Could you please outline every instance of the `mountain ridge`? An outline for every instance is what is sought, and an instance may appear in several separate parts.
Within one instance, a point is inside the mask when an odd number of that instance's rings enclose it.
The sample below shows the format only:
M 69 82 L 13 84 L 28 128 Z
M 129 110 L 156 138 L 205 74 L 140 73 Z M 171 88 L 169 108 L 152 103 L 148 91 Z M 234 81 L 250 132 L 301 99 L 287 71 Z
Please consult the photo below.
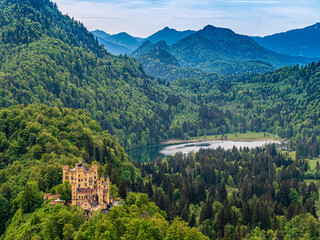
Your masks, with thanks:
M 256 42 L 265 47 L 276 52 L 286 54 L 306 57 L 313 58 L 320 58 L 320 49 L 319 45 L 320 37 L 320 23 L 317 23 L 300 29 L 295 29 L 263 37 L 252 37 Z
M 192 68 L 201 70 L 207 72 L 215 72 L 225 74 L 263 73 L 268 72 L 286 65 L 304 64 L 312 60 L 301 57 L 294 57 L 273 52 L 261 46 L 249 36 L 237 34 L 231 30 L 226 28 L 220 28 L 209 25 L 202 29 L 180 40 L 172 45 L 165 44 L 161 42 L 156 43 L 146 42 L 138 47 L 131 55 L 137 58 L 143 65 L 147 69 L 147 73 L 155 77 L 159 77 L 160 67 L 155 65 L 158 63 L 164 66 L 164 62 L 160 63 L 152 54 L 147 54 L 147 52 L 157 48 L 161 48 L 177 59 L 181 68 Z M 157 68 L 157 74 L 153 74 L 152 68 Z M 148 66 L 148 64 L 154 65 L 152 67 Z M 144 59 L 145 56 L 149 60 Z

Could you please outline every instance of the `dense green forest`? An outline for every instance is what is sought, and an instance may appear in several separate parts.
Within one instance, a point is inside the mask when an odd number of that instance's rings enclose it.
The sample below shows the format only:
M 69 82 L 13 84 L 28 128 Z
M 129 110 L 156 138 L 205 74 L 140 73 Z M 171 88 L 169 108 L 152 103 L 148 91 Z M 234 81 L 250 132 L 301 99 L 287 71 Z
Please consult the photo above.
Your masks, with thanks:
M 92 35 L 79 23 L 60 13 L 54 4 L 47 0 L 17 1 L 0 1 L 1 10 L 0 23 L 1 29 L 0 36 L 0 84 L 1 88 L 0 106 L 5 107 L 25 102 L 38 104 L 42 103 L 52 106 L 61 106 L 85 110 L 89 112 L 94 119 L 98 120 L 103 128 L 116 135 L 123 146 L 127 147 L 151 144 L 168 138 L 170 134 L 170 120 L 171 110 L 166 101 L 166 94 L 158 89 L 158 83 L 146 76 L 140 64 L 131 58 L 123 56 L 117 57 L 108 54 Z
M 319 156 L 319 119 L 320 107 L 318 99 L 319 93 L 319 81 L 320 63 L 312 63 L 305 66 L 300 66 L 286 67 L 267 74 L 259 75 L 244 75 L 237 78 L 237 81 L 219 81 L 211 84 L 198 80 L 186 79 L 175 81 L 170 84 L 171 91 L 180 97 L 184 97 L 195 100 L 200 107 L 199 117 L 201 117 L 201 113 L 208 119 L 209 115 L 204 110 L 218 109 L 231 113 L 230 117 L 234 122 L 231 124 L 227 121 L 224 129 L 206 128 L 206 135 L 219 134 L 222 132 L 243 132 L 247 131 L 264 132 L 272 132 L 283 138 L 294 140 L 290 145 L 291 149 L 295 149 L 296 145 L 301 145 L 297 150 L 297 157 Z M 194 126 L 192 120 L 187 120 L 181 124 L 187 126 L 191 135 L 190 129 Z M 219 112 L 217 110 L 213 110 L 214 114 Z
M 19 105 L 5 109 L 0 109 L 0 134 L 1 150 L 0 157 L 1 161 L 0 172 L 1 218 L 0 228 L 2 234 L 4 230 L 6 222 L 20 210 L 26 213 L 31 212 L 40 207 L 43 201 L 43 192 L 47 192 L 62 182 L 62 164 L 73 165 L 80 160 L 85 161 L 89 164 L 95 162 L 100 164 L 100 173 L 110 174 L 112 182 L 119 185 L 121 181 L 130 181 L 134 180 L 138 172 L 135 168 L 128 160 L 127 156 L 124 151 L 109 133 L 101 131 L 100 125 L 89 117 L 83 110 L 75 111 L 69 109 L 55 108 L 50 108 L 46 106 L 24 105 Z
M 127 205 L 114 207 L 110 214 L 101 214 L 93 216 L 90 220 L 86 219 L 83 212 L 75 207 L 63 206 L 57 206 L 51 207 L 47 204 L 43 204 L 43 206 L 32 213 L 28 214 L 23 214 L 19 209 L 13 219 L 3 239 L 69 239 L 81 240 L 94 239 L 136 239 L 140 240 L 149 239 L 164 239 L 168 240 L 179 239 L 185 239 L 204 240 L 208 239 L 197 230 L 188 226 L 181 219 L 177 218 L 170 224 L 165 220 L 166 214 L 162 211 L 153 203 L 149 201 L 147 195 L 130 193 L 127 199 Z
M 306 161 L 293 161 L 289 156 L 277 152 L 275 145 L 270 145 L 266 148 L 251 149 L 245 148 L 239 150 L 235 147 L 228 152 L 222 149 L 212 150 L 204 150 L 186 155 L 179 154 L 149 163 L 137 164 L 145 181 L 138 178 L 131 187 L 138 192 L 145 192 L 161 209 L 166 211 L 170 220 L 178 215 L 192 226 L 196 227 L 212 239 L 318 239 L 320 230 L 316 208 L 319 196 L 318 190 L 319 186 L 313 183 L 307 184 L 302 182 L 304 174 L 309 167 Z
M 172 239 L 178 236 L 182 239 L 206 239 L 201 233 L 194 229 L 190 229 L 185 222 L 177 219 L 170 224 L 166 219 L 166 214 L 159 209 L 155 204 L 149 201 L 147 195 L 130 193 L 127 197 L 127 204 L 114 208 L 110 215 L 101 214 L 94 217 L 88 222 L 82 211 L 74 207 L 64 206 L 50 207 L 50 203 L 43 203 L 43 193 L 51 191 L 58 191 L 65 200 L 71 199 L 71 190 L 69 193 L 62 182 L 62 164 L 73 165 L 80 160 L 89 164 L 94 163 L 99 165 L 98 170 L 99 174 L 109 175 L 112 183 L 111 194 L 117 196 L 118 188 L 120 193 L 121 185 L 126 184 L 131 185 L 140 174 L 139 170 L 130 163 L 124 151 L 108 132 L 102 131 L 100 125 L 82 110 L 75 111 L 65 108 L 30 105 L 24 104 L 0 110 L 0 145 L 1 149 L 0 190 L 0 234 L 4 234 L 1 239 L 121 239 Z
M 196 128 L 200 126 L 198 122 L 204 117 L 198 115 L 201 107 L 189 97 L 174 97 L 175 95 L 167 85 L 146 76 L 142 67 L 135 59 L 125 56 L 112 56 L 104 50 L 82 24 L 62 15 L 53 3 L 47 0 L 17 1 L 0 1 L 1 12 L 0 21 L 1 30 L 0 35 L 0 107 L 6 107 L 27 102 L 46 105 L 82 109 L 90 113 L 95 120 L 99 121 L 103 129 L 116 136 L 120 143 L 127 149 L 154 144 L 170 138 L 186 138 L 194 133 L 189 134 L 188 130 L 179 128 L 179 119 L 191 118 Z M 218 124 L 213 120 L 212 127 Z
M 112 56 L 104 50 L 82 24 L 62 15 L 53 3 L 47 0 L 17 1 L 0 1 L 1 10 L 0 79 L 0 106 L 6 107 L 27 102 L 31 103 L 82 109 L 90 113 L 93 118 L 99 122 L 103 129 L 116 136 L 122 146 L 126 149 L 158 143 L 166 139 L 175 138 L 184 139 L 195 136 L 230 133 L 238 131 L 267 131 L 275 133 L 282 137 L 310 138 L 316 130 L 308 126 L 308 122 L 317 117 L 310 116 L 310 112 L 317 114 L 317 100 L 303 98 L 306 94 L 315 96 L 317 90 L 309 84 L 317 82 L 317 64 L 311 64 L 306 67 L 287 67 L 265 75 L 250 75 L 225 76 L 218 74 L 206 74 L 189 69 L 182 69 L 170 74 L 182 79 L 171 84 L 147 77 L 141 65 L 135 60 L 126 56 Z M 177 62 L 171 58 L 172 66 L 178 67 Z M 200 83 L 199 80 L 206 80 L 212 84 Z M 307 122 L 300 128 L 303 121 Z M 193 85 L 200 85 L 201 89 Z M 295 111 L 302 111 L 298 115 Z

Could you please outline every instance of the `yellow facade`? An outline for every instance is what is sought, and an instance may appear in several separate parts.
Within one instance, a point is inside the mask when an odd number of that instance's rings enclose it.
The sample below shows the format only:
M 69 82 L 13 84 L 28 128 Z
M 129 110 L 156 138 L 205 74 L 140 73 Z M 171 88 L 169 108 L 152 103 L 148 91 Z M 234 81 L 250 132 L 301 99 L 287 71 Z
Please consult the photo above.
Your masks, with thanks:
M 110 203 L 110 195 L 109 191 L 110 185 L 109 177 L 105 180 L 104 175 L 98 180 L 98 165 L 93 164 L 91 169 L 87 168 L 82 162 L 76 164 L 74 168 L 70 169 L 68 165 L 63 165 L 63 181 L 69 181 L 72 187 L 72 205 L 76 205 L 80 206 L 87 212 L 88 216 L 92 216 L 92 211 L 100 209 L 102 210 L 107 208 Z

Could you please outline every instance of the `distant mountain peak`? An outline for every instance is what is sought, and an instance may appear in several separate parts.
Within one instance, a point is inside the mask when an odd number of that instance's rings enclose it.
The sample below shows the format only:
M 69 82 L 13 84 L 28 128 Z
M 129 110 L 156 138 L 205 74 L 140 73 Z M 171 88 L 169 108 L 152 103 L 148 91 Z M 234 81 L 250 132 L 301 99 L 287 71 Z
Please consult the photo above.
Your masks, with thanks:
M 306 29 L 311 29 L 320 30 L 320 22 L 319 22 L 315 23 L 315 24 L 305 28 Z
M 179 31 L 173 28 L 169 28 L 168 26 L 150 36 L 146 39 L 153 43 L 157 43 L 162 40 L 163 40 L 169 45 L 171 45 L 186 37 L 187 37 L 192 34 L 196 32 L 195 31 L 189 30 L 183 31 Z
M 134 37 L 125 32 L 121 32 L 113 35 L 114 36 L 118 36 L 121 37 L 119 36 L 123 37 L 127 37 L 134 38 Z
M 226 28 L 216 27 L 212 25 L 208 25 L 206 26 L 201 30 L 199 31 L 208 32 L 216 31 L 223 32 L 228 32 L 233 34 L 237 34 L 230 29 Z

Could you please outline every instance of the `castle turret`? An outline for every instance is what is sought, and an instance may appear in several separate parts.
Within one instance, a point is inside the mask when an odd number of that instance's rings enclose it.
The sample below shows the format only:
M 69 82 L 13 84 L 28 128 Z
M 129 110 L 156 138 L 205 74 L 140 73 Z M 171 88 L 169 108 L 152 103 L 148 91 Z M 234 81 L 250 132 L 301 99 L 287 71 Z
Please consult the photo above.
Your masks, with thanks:
M 93 176 L 93 181 L 94 187 L 97 187 L 98 175 L 98 166 L 96 164 L 92 164 Z
M 97 191 L 98 198 L 99 204 L 103 204 L 103 199 L 104 201 L 103 194 L 103 189 L 102 188 L 98 188 Z
M 66 178 L 69 176 L 68 175 L 67 173 L 68 169 L 68 165 L 63 165 L 62 169 L 63 167 L 63 182 L 66 180 L 70 180 Z
M 77 205 L 77 186 L 76 182 L 74 182 L 71 184 L 72 190 L 72 194 L 71 192 L 72 198 L 72 205 Z

